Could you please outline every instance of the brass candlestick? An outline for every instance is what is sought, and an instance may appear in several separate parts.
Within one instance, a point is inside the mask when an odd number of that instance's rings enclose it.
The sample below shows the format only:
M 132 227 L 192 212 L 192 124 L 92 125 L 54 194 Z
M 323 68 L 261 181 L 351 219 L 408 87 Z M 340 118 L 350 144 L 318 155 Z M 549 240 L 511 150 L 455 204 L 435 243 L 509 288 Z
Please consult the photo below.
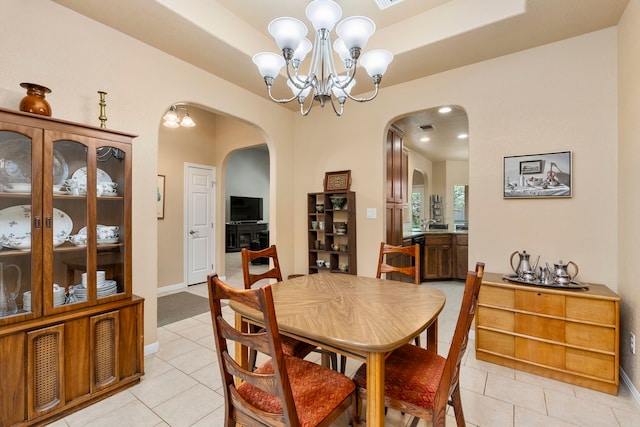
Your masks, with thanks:
M 106 105 L 105 97 L 107 93 L 103 91 L 98 91 L 98 93 L 100 97 L 99 106 L 100 104 L 100 116 L 99 114 L 100 126 L 102 128 L 106 128 L 106 123 L 107 119 L 105 111 Z

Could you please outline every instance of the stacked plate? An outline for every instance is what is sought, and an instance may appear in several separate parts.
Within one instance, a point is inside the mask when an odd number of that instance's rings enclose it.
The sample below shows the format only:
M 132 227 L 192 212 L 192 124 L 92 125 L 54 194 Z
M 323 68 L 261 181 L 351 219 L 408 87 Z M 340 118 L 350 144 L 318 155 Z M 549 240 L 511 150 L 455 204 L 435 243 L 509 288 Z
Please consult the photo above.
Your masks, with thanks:
M 96 272 L 96 276 L 97 286 L 99 288 L 103 286 L 104 286 L 105 278 L 105 271 L 100 270 Z M 85 272 L 86 273 L 82 273 L 82 284 L 86 289 L 87 279 L 87 273 Z
M 102 298 L 111 295 L 117 294 L 117 282 L 114 280 L 103 280 L 103 282 L 98 285 L 97 294 L 97 298 Z M 75 296 L 77 301 L 87 301 L 87 289 L 86 284 L 79 284 L 73 287 L 73 293 Z
M 65 303 L 66 295 L 65 288 L 60 286 L 54 283 L 53 288 L 53 305 L 54 307 L 62 305 Z
M 53 306 L 56 307 L 64 304 L 66 300 L 66 295 L 65 288 L 55 284 L 53 286 Z M 31 291 L 27 291 L 23 293 L 23 310 L 29 312 L 31 311 Z
M 23 293 L 23 310 L 27 312 L 30 312 L 31 310 L 31 291 L 27 291 Z

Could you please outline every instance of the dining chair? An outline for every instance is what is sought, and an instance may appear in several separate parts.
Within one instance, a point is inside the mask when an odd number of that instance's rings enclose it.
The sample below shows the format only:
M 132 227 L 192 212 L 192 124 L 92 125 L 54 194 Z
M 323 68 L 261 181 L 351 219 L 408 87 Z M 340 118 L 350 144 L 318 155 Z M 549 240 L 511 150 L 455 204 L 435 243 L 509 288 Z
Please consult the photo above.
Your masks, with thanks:
M 278 258 L 277 251 L 275 244 L 269 247 L 264 249 L 254 251 L 242 248 L 242 266 L 245 289 L 252 289 L 253 285 L 260 281 L 267 279 L 273 279 L 279 282 L 283 281 Z M 284 354 L 291 356 L 303 358 L 316 349 L 316 346 L 282 335 L 281 340 Z M 266 271 L 261 273 L 251 273 L 250 268 L 251 262 L 256 259 L 266 257 L 273 263 L 273 267 Z M 249 352 L 249 367 L 253 369 L 256 364 L 257 353 L 254 349 Z M 248 325 L 256 333 L 260 328 L 254 325 Z
M 415 284 L 420 284 L 420 245 L 416 244 L 411 246 L 396 246 L 381 242 L 376 277 L 380 279 L 384 272 L 386 278 L 389 273 L 398 273 L 406 275 L 412 278 Z M 420 346 L 420 336 L 415 337 L 415 345 Z M 408 261 L 406 266 L 403 265 L 403 258 Z M 433 329 L 437 330 L 437 323 Z
M 355 385 L 348 377 L 325 367 L 284 353 L 279 332 L 270 284 L 257 289 L 239 290 L 224 284 L 215 273 L 208 276 L 208 288 L 215 344 L 224 388 L 225 404 L 224 426 L 229 427 L 239 424 L 246 426 L 328 426 L 355 403 Z M 224 318 L 222 311 L 222 300 L 240 303 L 261 313 L 266 327 L 256 332 L 244 332 L 237 329 Z M 229 353 L 229 348 L 233 348 L 236 342 L 266 354 L 268 360 L 254 371 L 241 367 Z
M 418 419 L 431 420 L 434 427 L 444 427 L 445 423 L 447 403 L 453 407 L 458 427 L 465 426 L 460 392 L 459 379 L 461 361 L 468 343 L 469 330 L 475 314 L 478 296 L 484 271 L 484 263 L 477 262 L 475 272 L 469 271 L 466 277 L 464 293 L 458 318 L 448 355 L 445 358 L 427 349 L 408 344 L 393 351 L 385 361 L 385 407 L 395 409 L 412 415 Z M 358 398 L 354 418 L 358 421 L 362 399 L 366 398 L 366 366 L 362 365 L 353 377 Z
M 420 284 L 420 245 L 416 244 L 411 246 L 396 246 L 381 242 L 376 277 L 380 279 L 382 274 L 397 273 L 403 274 L 409 276 L 415 284 Z M 400 261 L 404 258 L 410 258 L 410 265 L 404 265 Z M 392 265 L 391 263 L 397 264 Z

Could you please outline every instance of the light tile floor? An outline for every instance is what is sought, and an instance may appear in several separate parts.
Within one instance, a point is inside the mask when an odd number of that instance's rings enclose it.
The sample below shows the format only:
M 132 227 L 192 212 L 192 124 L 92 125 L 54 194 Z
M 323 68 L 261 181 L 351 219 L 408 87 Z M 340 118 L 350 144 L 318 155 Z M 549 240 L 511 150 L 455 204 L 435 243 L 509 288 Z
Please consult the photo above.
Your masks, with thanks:
M 217 427 L 223 425 L 224 402 L 213 339 L 210 314 L 205 313 L 162 327 L 158 329 L 159 352 L 145 358 L 145 374 L 140 383 L 133 387 L 51 424 L 55 427 L 169 426 Z M 483 427 L 540 427 L 544 426 L 563 427 L 573 426 L 588 427 L 631 427 L 640 425 L 640 407 L 624 384 L 620 386 L 618 396 L 613 396 L 476 360 L 473 341 L 470 341 L 461 372 L 462 399 L 467 425 Z M 463 282 L 430 282 L 429 286 L 441 288 L 447 294 L 447 304 L 439 319 L 439 352 L 447 352 L 454 328 L 463 288 Z M 239 256 L 229 253 L 227 265 L 227 283 L 242 288 L 242 276 L 239 272 Z M 385 426 L 404 427 L 411 423 L 412 417 L 390 410 L 387 415 Z M 189 287 L 188 291 L 203 296 L 208 296 L 204 284 Z M 353 374 L 359 363 L 350 359 L 347 368 L 347 375 Z M 347 426 L 348 418 L 344 415 L 333 426 Z M 450 414 L 446 425 L 455 426 L 455 419 Z M 432 424 L 421 420 L 417 426 L 424 427 Z M 232 318 L 233 314 L 227 307 L 225 314 Z M 320 357 L 312 353 L 311 358 Z

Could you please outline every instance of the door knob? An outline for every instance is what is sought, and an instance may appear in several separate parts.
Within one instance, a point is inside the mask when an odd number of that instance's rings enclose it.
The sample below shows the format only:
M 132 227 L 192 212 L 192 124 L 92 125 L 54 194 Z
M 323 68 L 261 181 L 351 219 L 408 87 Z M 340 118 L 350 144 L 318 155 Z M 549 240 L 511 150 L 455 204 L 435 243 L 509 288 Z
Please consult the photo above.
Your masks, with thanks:
M 192 235 L 197 233 L 197 231 L 191 230 L 188 232 Z

